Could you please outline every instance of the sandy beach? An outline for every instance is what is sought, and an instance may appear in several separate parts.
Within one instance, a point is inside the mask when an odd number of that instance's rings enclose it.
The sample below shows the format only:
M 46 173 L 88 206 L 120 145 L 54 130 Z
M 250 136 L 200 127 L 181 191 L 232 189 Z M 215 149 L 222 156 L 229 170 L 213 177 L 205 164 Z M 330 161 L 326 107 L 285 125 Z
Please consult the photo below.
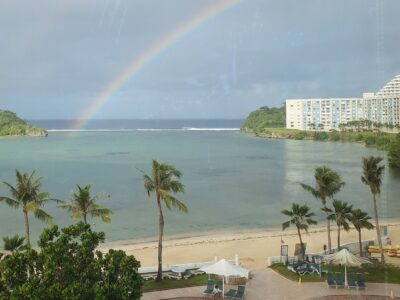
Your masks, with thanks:
M 281 238 L 289 247 L 289 255 L 293 255 L 295 244 L 299 242 L 297 232 L 293 230 L 283 231 L 275 230 L 277 231 L 260 232 L 232 233 L 220 233 L 202 236 L 165 240 L 163 244 L 163 263 L 172 265 L 181 263 L 200 262 L 212 261 L 216 255 L 221 258 L 233 258 L 235 254 L 239 254 L 241 263 L 246 268 L 251 269 L 264 268 L 266 265 L 266 260 L 268 256 L 275 256 L 280 254 Z M 104 251 L 110 248 L 123 250 L 139 259 L 143 267 L 154 266 L 157 264 L 157 242 L 149 242 L 139 243 L 122 241 L 113 243 L 103 244 L 100 250 Z M 311 229 L 308 234 L 303 233 L 303 240 L 307 245 L 307 252 L 318 252 L 323 249 L 323 245 L 327 243 L 327 236 L 325 227 L 317 227 Z M 392 241 L 392 245 L 396 245 L 400 244 L 400 223 L 391 223 L 389 224 L 383 224 L 388 226 L 388 234 Z M 348 232 L 341 231 L 341 244 L 354 241 L 358 241 L 358 232 L 353 229 Z M 362 240 L 376 239 L 376 230 L 362 230 Z M 333 248 L 337 245 L 337 231 L 334 225 L 331 234 Z

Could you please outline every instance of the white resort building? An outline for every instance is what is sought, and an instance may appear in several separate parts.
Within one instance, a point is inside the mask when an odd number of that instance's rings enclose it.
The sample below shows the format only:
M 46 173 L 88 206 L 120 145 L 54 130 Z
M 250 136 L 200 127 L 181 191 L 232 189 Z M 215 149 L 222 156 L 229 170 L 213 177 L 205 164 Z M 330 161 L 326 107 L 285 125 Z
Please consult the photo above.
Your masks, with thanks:
M 309 130 L 318 129 L 327 131 L 338 128 L 340 124 L 344 124 L 352 121 L 367 120 L 378 123 L 396 126 L 400 126 L 400 74 L 389 82 L 380 90 L 376 93 L 364 93 L 362 98 L 332 98 L 324 99 L 320 98 L 308 99 L 286 99 L 286 127 L 292 129 Z

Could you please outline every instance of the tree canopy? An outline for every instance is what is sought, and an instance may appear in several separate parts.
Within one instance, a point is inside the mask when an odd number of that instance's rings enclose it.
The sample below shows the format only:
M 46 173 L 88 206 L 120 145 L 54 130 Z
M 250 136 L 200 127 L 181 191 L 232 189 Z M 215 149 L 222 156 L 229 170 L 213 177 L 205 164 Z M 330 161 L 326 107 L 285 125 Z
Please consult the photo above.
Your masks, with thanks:
M 132 256 L 128 256 L 123 251 L 110 250 L 105 254 L 95 250 L 100 243 L 104 241 L 105 235 L 101 232 L 93 232 L 89 226 L 81 222 L 60 230 L 55 226 L 44 230 L 38 243 L 40 251 L 29 249 L 25 251 L 17 251 L 6 257 L 0 264 L 1 277 L 0 282 L 0 298 L 23 299 L 141 299 L 142 280 L 137 271 L 141 264 Z

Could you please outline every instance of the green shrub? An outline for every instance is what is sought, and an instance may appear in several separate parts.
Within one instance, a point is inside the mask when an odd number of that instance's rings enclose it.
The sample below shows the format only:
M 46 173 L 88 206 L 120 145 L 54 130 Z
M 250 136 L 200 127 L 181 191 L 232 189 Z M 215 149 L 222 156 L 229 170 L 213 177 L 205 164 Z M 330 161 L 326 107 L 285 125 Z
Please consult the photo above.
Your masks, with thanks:
M 394 168 L 400 168 L 400 133 L 396 135 L 396 140 L 390 144 L 388 153 L 389 161 L 389 165 Z
M 368 146 L 376 145 L 376 137 L 374 136 L 368 136 L 365 140 L 365 144 Z
M 361 133 L 358 133 L 356 137 L 355 136 L 355 141 L 359 142 L 362 141 L 363 141 L 364 137 Z
M 338 132 L 334 131 L 335 132 L 331 132 L 329 138 L 331 141 L 339 141 L 341 138 L 340 134 Z
M 314 140 L 320 141 L 324 141 L 328 140 L 328 137 L 329 139 L 328 133 L 324 132 L 314 132 L 313 137 Z
M 303 140 L 306 136 L 306 132 L 304 131 L 298 131 L 300 132 L 296 132 L 293 137 L 294 137 L 295 140 Z

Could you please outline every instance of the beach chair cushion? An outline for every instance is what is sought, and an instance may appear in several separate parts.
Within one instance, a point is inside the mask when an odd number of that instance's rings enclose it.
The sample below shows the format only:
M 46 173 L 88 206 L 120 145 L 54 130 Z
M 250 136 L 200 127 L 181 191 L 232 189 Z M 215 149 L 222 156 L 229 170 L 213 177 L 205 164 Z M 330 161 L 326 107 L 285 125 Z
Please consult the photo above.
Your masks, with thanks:
M 209 295 L 213 294 L 214 282 L 212 280 L 208 280 L 208 281 L 207 285 L 206 290 L 203 291 L 203 294 L 208 295 Z
M 333 277 L 332 273 L 327 273 L 326 280 L 328 288 L 336 288 L 336 284 Z
M 358 289 L 364 289 L 366 288 L 364 276 L 361 274 L 360 273 L 357 277 L 357 279 L 356 284 Z
M 336 287 L 339 288 L 344 288 L 344 277 L 343 273 L 336 273 L 335 278 Z
M 231 289 L 223 295 L 225 296 L 223 297 L 228 298 L 233 298 L 235 296 L 237 291 L 233 289 Z
M 356 280 L 357 282 L 355 274 L 351 273 L 349 274 L 348 275 L 348 287 L 351 288 L 357 288 L 357 287 Z
M 238 289 L 234 297 L 232 298 L 237 299 L 244 299 L 245 287 L 246 286 L 238 286 Z

